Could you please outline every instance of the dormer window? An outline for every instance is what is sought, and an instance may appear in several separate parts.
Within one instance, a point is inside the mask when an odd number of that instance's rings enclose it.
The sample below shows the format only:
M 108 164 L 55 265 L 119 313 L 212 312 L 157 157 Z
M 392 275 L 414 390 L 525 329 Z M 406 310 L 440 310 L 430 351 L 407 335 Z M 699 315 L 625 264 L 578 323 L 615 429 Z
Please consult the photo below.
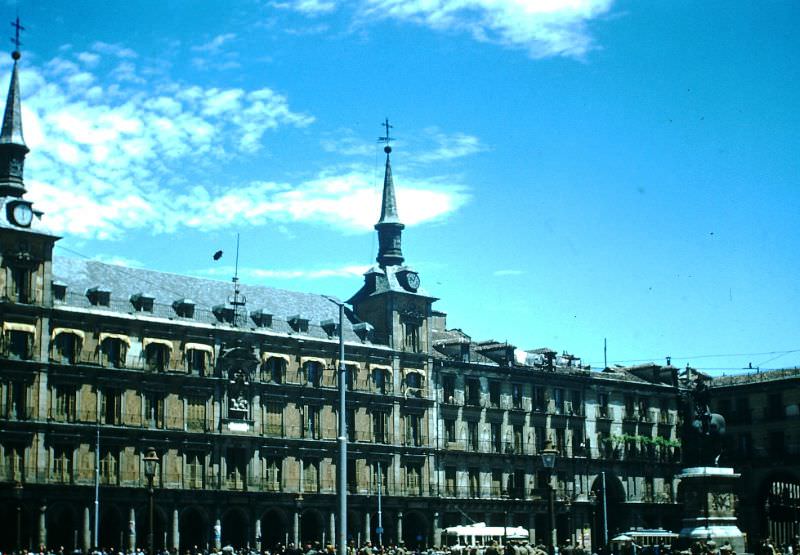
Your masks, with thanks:
M 259 309 L 251 312 L 250 316 L 254 323 L 259 327 L 271 327 L 272 325 L 273 315 L 264 311 L 263 309 Z
M 338 324 L 335 320 L 331 319 L 327 319 L 320 322 L 320 326 L 321 326 L 328 336 L 330 338 L 338 335 Z
M 216 318 L 218 322 L 229 323 L 233 323 L 234 319 L 234 311 L 233 307 L 225 305 L 216 305 L 212 308 L 212 312 Z
M 173 309 L 178 317 L 187 318 L 194 318 L 195 304 L 191 299 L 179 299 L 174 301 L 172 305 Z
M 300 333 L 307 333 L 309 320 L 301 317 L 300 315 L 296 315 L 288 317 L 288 322 L 294 331 Z
M 110 290 L 99 287 L 93 287 L 87 290 L 86 295 L 90 302 L 94 306 L 102 306 L 106 307 L 110 306 Z
M 52 284 L 52 293 L 55 301 L 62 302 L 66 301 L 67 286 L 64 282 L 53 281 Z
M 358 336 L 362 341 L 367 341 L 372 339 L 373 335 L 374 328 L 370 323 L 362 323 L 353 324 L 353 330 Z
M 154 296 L 144 293 L 138 293 L 130 296 L 130 301 L 134 309 L 138 312 L 153 312 L 154 300 Z

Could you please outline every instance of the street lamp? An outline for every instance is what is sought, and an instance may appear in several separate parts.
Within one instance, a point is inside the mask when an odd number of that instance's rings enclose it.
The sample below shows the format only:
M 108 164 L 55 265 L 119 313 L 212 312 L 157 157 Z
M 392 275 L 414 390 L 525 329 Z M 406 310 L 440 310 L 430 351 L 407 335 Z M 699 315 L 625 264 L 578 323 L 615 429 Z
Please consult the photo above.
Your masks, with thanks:
M 148 482 L 149 498 L 149 532 L 148 537 L 149 555 L 154 555 L 154 492 L 153 483 L 157 469 L 159 460 L 154 447 L 149 447 L 144 458 L 144 472 Z
M 508 518 L 509 514 L 510 494 L 508 489 L 503 489 L 501 493 L 501 497 L 503 501 L 504 520 L 503 525 L 504 526 L 503 539 L 504 550 L 507 549 L 508 543 Z
M 556 536 L 554 491 L 551 483 L 552 473 L 555 466 L 558 450 L 553 447 L 552 441 L 548 439 L 541 454 L 542 464 L 547 471 L 548 508 L 550 529 L 549 540 L 550 553 L 554 553 L 557 540 Z
M 16 513 L 16 544 L 17 552 L 21 552 L 22 542 L 22 506 L 23 486 L 20 481 L 16 481 L 13 488 L 13 496 L 17 502 Z

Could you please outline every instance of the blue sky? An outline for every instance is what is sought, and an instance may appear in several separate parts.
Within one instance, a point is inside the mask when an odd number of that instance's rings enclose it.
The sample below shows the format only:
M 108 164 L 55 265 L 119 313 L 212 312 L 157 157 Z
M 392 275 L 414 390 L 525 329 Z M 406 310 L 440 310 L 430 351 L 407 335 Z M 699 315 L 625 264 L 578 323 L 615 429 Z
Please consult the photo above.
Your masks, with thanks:
M 247 282 L 348 297 L 360 287 L 362 272 L 374 262 L 384 155 L 377 140 L 385 116 L 395 125 L 393 166 L 401 220 L 405 221 L 404 253 L 449 321 L 476 339 L 506 340 L 525 350 L 544 346 L 571 352 L 600 368 L 607 337 L 609 362 L 672 361 L 726 374 L 751 364 L 765 368 L 800 366 L 800 233 L 796 231 L 800 202 L 800 62 L 800 4 L 793 2 L 632 2 L 608 0 L 294 0 L 219 2 L 22 1 L 6 3 L 6 20 L 19 14 L 24 26 L 21 77 L 29 195 L 54 231 L 63 234 L 58 253 L 223 279 L 231 278 L 236 232 L 241 233 L 241 276 Z M 215 264 L 210 255 L 221 247 L 226 255 Z

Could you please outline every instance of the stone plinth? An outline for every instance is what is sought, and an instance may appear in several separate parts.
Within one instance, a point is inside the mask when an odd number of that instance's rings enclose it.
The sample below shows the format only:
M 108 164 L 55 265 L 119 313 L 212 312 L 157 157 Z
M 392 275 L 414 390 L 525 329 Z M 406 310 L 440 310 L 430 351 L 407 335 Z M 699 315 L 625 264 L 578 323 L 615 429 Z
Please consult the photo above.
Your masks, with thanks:
M 736 483 L 740 476 L 732 468 L 716 467 L 694 467 L 684 469 L 680 475 L 684 504 L 683 526 L 679 535 L 679 541 L 683 544 L 712 540 L 716 542 L 718 547 L 728 541 L 736 553 L 744 553 L 745 549 L 743 534 L 738 527 L 735 513 L 737 502 Z

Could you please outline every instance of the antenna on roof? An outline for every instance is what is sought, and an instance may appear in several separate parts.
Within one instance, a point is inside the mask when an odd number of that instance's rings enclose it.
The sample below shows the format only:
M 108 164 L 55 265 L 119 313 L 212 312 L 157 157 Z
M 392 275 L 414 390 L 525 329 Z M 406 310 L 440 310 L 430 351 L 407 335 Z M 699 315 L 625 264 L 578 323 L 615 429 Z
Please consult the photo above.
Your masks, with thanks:
M 246 298 L 240 291 L 240 287 L 238 275 L 239 253 L 240 234 L 238 232 L 237 234 L 235 264 L 235 272 L 232 280 L 234 288 L 233 296 L 229 298 L 229 302 L 233 307 L 234 314 L 233 315 L 233 321 L 234 325 L 238 325 L 239 317 L 239 306 L 246 306 Z

